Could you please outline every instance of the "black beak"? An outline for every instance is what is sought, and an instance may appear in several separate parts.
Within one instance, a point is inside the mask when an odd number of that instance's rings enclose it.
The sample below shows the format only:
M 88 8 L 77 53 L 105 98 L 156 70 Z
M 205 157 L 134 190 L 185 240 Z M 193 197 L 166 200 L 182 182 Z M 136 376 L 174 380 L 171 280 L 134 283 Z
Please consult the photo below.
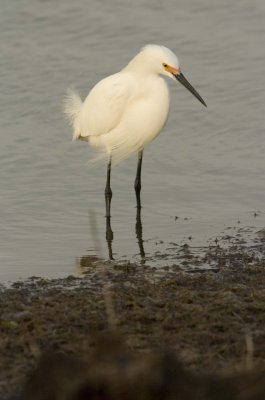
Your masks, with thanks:
M 181 72 L 180 74 L 173 74 L 177 80 L 191 92 L 206 108 L 207 106 L 206 104 L 200 95 L 198 93 L 188 81 Z

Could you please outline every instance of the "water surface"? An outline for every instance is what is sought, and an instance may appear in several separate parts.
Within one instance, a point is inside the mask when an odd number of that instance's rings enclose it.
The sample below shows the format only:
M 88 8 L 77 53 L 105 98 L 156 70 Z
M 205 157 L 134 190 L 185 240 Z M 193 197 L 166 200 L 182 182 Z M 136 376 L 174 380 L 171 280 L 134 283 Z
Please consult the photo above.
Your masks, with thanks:
M 60 0 L 56 1 L 4 0 L 1 5 L 0 25 L 1 43 L 0 69 L 1 73 L 0 109 L 1 119 L 0 178 L 0 214 L 2 231 L 0 243 L 0 280 L 5 281 L 35 275 L 52 277 L 78 273 L 76 259 L 85 255 L 96 254 L 108 258 L 108 249 L 105 240 L 105 219 L 104 192 L 106 165 L 98 165 L 92 168 L 88 163 L 94 154 L 84 142 L 71 142 L 71 131 L 62 113 L 62 101 L 66 88 L 74 85 L 84 97 L 98 80 L 122 68 L 141 47 L 149 42 L 167 45 L 179 56 L 184 74 L 196 88 L 208 104 L 207 110 L 177 82 L 169 82 L 172 100 L 170 117 L 162 135 L 146 149 L 143 162 L 142 219 L 144 247 L 149 263 L 159 266 L 165 262 L 157 255 L 167 251 L 171 243 L 178 245 L 188 242 L 194 246 L 205 246 L 234 226 L 250 227 L 253 234 L 265 225 L 264 203 L 265 193 L 264 177 L 265 171 L 264 154 L 265 150 L 264 127 L 265 80 L 264 75 L 265 49 L 265 4 L 263 0 L 232 2 L 227 0 L 175 1 L 124 1 L 112 0 L 108 2 Z M 133 186 L 137 160 L 135 156 L 113 169 L 112 180 L 113 197 L 112 206 L 113 254 L 116 259 L 141 260 L 135 230 L 136 213 Z

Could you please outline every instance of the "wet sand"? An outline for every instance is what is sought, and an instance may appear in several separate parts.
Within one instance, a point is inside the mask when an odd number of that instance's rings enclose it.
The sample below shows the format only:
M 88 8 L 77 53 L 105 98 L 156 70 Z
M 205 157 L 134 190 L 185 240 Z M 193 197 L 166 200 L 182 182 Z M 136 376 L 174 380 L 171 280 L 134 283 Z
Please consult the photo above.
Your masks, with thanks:
M 27 281 L 14 283 L 10 288 L 2 288 L 0 293 L 1 371 L 0 390 L 1 398 L 12 398 L 24 388 L 29 375 L 31 384 L 23 398 L 32 399 L 60 398 L 82 399 L 69 388 L 69 374 L 74 382 L 86 382 L 100 370 L 100 379 L 106 379 L 108 388 L 115 382 L 122 386 L 128 379 L 135 389 L 143 393 L 143 383 L 139 377 L 141 371 L 145 371 L 144 383 L 154 388 L 155 381 L 165 374 L 165 365 L 172 365 L 172 381 L 176 382 L 183 373 L 187 379 L 186 389 L 178 392 L 181 399 L 197 398 L 216 399 L 222 398 L 245 399 L 258 399 L 265 398 L 265 302 L 265 258 L 262 254 L 264 243 L 260 241 L 258 256 L 252 248 L 238 244 L 226 249 L 216 246 L 208 249 L 205 256 L 216 261 L 217 267 L 212 271 L 189 273 L 181 271 L 179 266 L 157 270 L 144 265 L 120 264 L 113 262 L 104 262 L 88 257 L 79 261 L 87 273 L 83 278 L 69 277 L 65 279 L 49 280 L 33 277 Z M 123 378 L 123 368 L 120 364 L 120 354 L 133 375 L 132 379 Z M 122 398 L 107 388 L 107 396 L 89 398 Z M 54 381 L 60 382 L 60 393 L 54 397 Z M 193 256 L 187 245 L 184 251 L 191 264 Z M 105 340 L 95 347 L 101 334 L 108 334 Z M 44 382 L 49 395 L 41 397 Z M 203 385 L 199 392 L 205 394 L 201 397 L 193 397 Z M 155 398 L 147 394 L 140 397 L 144 399 Z M 164 354 L 170 354 L 170 361 L 165 361 Z M 165 392 L 164 398 L 174 398 Z M 207 393 L 214 381 L 214 389 Z M 172 393 L 178 389 L 173 384 Z

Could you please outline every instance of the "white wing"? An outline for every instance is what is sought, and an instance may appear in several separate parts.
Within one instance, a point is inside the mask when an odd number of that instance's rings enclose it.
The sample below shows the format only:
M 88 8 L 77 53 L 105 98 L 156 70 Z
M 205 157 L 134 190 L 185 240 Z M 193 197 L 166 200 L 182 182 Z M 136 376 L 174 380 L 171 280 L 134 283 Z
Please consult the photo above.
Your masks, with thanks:
M 108 77 L 99 82 L 91 91 L 84 102 L 78 116 L 79 137 L 83 138 L 102 135 L 107 133 L 117 127 L 126 109 L 128 102 L 133 94 L 133 86 L 130 77 L 126 74 L 121 72 Z

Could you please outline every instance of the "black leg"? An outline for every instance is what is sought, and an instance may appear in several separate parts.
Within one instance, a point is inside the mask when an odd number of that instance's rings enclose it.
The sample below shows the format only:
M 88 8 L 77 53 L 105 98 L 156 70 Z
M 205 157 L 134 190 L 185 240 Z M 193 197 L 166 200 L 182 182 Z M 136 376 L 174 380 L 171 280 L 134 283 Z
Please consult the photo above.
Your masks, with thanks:
M 137 205 L 137 208 L 140 209 L 141 207 L 141 200 L 140 196 L 141 188 L 141 172 L 142 166 L 143 150 L 140 150 L 138 154 L 138 161 L 137 170 L 134 187 L 135 189 Z
M 111 168 L 111 157 L 109 160 L 107 171 L 107 177 L 105 190 L 105 194 L 106 212 L 106 217 L 109 218 L 111 217 L 110 212 L 110 208 L 112 196 L 112 191 L 110 186 Z

